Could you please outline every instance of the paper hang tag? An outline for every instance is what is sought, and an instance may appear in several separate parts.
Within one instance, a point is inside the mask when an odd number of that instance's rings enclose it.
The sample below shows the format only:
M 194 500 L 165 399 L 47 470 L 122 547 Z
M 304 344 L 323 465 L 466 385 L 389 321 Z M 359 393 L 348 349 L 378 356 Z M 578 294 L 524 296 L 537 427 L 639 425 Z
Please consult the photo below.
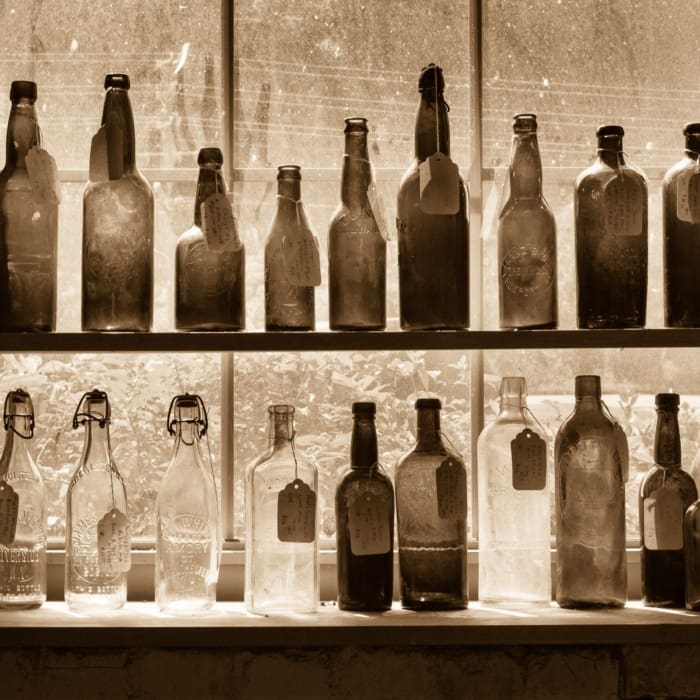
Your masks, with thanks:
M 462 464 L 453 457 L 447 457 L 436 470 L 436 482 L 438 513 L 439 518 L 448 520 L 465 519 L 467 514 L 467 495 L 466 472 Z
M 614 438 L 620 459 L 621 465 L 623 483 L 627 483 L 629 476 L 629 451 L 627 439 L 623 429 L 617 422 L 615 422 L 614 429 Z
M 390 523 L 394 513 L 390 511 L 388 501 L 376 494 L 366 492 L 358 495 L 351 504 L 348 514 L 351 550 L 352 554 L 357 556 L 385 554 L 391 550 L 391 542 Z
M 200 209 L 202 224 L 202 230 L 208 249 L 215 251 L 221 251 L 225 250 L 238 251 L 242 246 L 238 233 L 230 201 L 225 193 L 216 193 L 211 195 L 201 204 Z
M 320 259 L 318 245 L 314 235 L 307 229 L 297 226 L 296 229 L 286 234 L 283 239 L 282 246 L 287 278 L 291 285 L 300 287 L 317 286 L 321 284 Z
M 546 484 L 547 463 L 546 442 L 540 438 L 538 434 L 529 428 L 525 428 L 511 442 L 512 478 L 512 482 L 514 490 L 541 490 L 545 488 Z
M 423 212 L 430 214 L 453 215 L 458 213 L 460 205 L 459 172 L 457 165 L 447 155 L 437 152 L 421 163 L 419 167 L 420 207 Z
M 314 541 L 316 536 L 316 494 L 302 479 L 296 479 L 279 492 L 278 497 L 277 530 L 278 539 L 283 542 L 309 543 Z
M 127 516 L 117 508 L 113 508 L 102 518 L 98 521 L 97 530 L 98 552 L 98 559 L 101 575 L 115 575 L 128 572 L 131 566 L 130 553 L 130 531 Z
M 700 173 L 694 164 L 680 173 L 676 181 L 677 190 L 676 207 L 676 215 L 679 220 L 689 223 L 700 223 Z
M 28 152 L 26 158 L 27 173 L 35 199 L 46 202 L 51 205 L 58 205 L 61 201 L 60 187 L 56 162 L 54 158 L 44 149 L 34 145 Z
M 684 512 L 680 493 L 674 489 L 662 487 L 655 491 L 652 495 L 645 498 L 643 503 L 644 511 L 644 545 L 647 549 L 656 550 L 680 550 L 683 546 L 683 526 Z
M 604 222 L 605 229 L 609 234 L 617 236 L 637 236 L 642 234 L 647 193 L 645 188 L 637 179 L 630 176 L 625 177 L 621 174 L 614 174 L 606 183 L 603 188 Z
M 123 174 L 124 170 L 123 155 L 123 133 L 121 127 L 115 124 L 106 124 L 101 126 L 97 133 L 92 138 L 90 155 L 89 174 L 90 180 L 96 182 L 119 179 Z
M 11 485 L 4 481 L 0 483 L 0 544 L 7 546 L 11 545 L 15 539 L 16 530 L 19 508 L 19 497 Z
M 368 202 L 374 219 L 380 234 L 385 241 L 390 240 L 389 229 L 386 222 L 385 209 L 379 192 L 374 182 L 371 182 L 367 191 Z

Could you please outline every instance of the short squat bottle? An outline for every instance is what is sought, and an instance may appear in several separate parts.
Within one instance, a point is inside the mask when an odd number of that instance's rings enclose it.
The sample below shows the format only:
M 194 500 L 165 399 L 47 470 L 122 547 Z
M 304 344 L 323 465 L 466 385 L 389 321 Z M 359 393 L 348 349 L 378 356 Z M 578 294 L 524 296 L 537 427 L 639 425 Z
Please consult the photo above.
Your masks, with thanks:
M 372 185 L 372 175 L 367 145 L 367 120 L 363 118 L 347 118 L 345 122 L 345 151 L 342 176 L 341 203 L 334 215 L 330 225 L 328 243 L 329 267 L 329 325 L 332 330 L 375 330 L 384 329 L 386 324 L 386 242 L 381 233 L 368 198 L 368 190 Z
M 685 607 L 685 573 L 683 543 L 683 521 L 685 512 L 699 496 L 693 478 L 681 468 L 681 445 L 678 421 L 679 395 L 674 393 L 656 394 L 657 421 L 654 454 L 654 466 L 647 472 L 640 486 L 639 505 L 642 603 L 649 606 L 668 607 Z
M 509 183 L 510 195 L 499 215 L 498 228 L 499 297 L 500 327 L 508 329 L 529 328 L 555 328 L 557 324 L 556 224 L 552 211 L 542 194 L 542 168 L 537 139 L 537 123 L 535 114 L 517 114 L 513 121 L 514 134 L 509 169 Z
M 161 484 L 156 501 L 156 549 L 155 590 L 156 602 L 162 611 L 171 614 L 194 614 L 208 610 L 215 603 L 219 566 L 219 508 L 215 482 L 211 464 L 206 465 L 200 452 L 200 440 L 206 433 L 208 426 L 205 406 L 199 396 L 186 394 L 177 396 L 172 400 L 167 422 L 168 432 L 175 437 L 173 456 Z
M 221 217 L 222 222 L 217 228 L 211 223 L 207 228 L 208 237 L 203 231 L 202 206 L 213 208 L 212 217 L 216 212 L 216 206 L 231 207 L 226 198 L 226 185 L 222 174 L 223 154 L 218 147 L 201 148 L 198 155 L 199 175 L 195 200 L 193 225 L 180 236 L 176 247 L 175 302 L 175 325 L 178 330 L 205 331 L 237 331 L 245 328 L 245 250 L 237 234 L 233 217 Z
M 647 182 L 644 174 L 626 161 L 622 143 L 624 132 L 622 126 L 608 125 L 597 129 L 598 153 L 596 162 L 581 173 L 577 179 L 574 198 L 578 311 L 578 327 L 583 328 L 644 328 L 646 317 L 648 246 L 648 205 Z
M 40 606 L 46 599 L 46 546 L 47 542 L 45 493 L 42 478 L 30 451 L 30 447 L 34 433 L 34 413 L 30 396 L 24 390 L 18 389 L 7 394 L 4 410 L 5 443 L 0 460 L 0 608 L 32 608 Z
M 461 457 L 443 444 L 440 422 L 440 400 L 427 398 L 416 400 L 417 418 L 417 442 L 414 449 L 401 458 L 396 467 L 395 479 L 397 510 L 399 560 L 401 587 L 401 603 L 404 608 L 419 610 L 464 609 L 468 602 L 467 571 L 467 496 L 466 471 Z
M 376 404 L 368 402 L 353 403 L 353 427 L 351 443 L 350 469 L 344 474 L 337 488 L 335 500 L 337 556 L 338 607 L 343 610 L 370 611 L 383 611 L 391 608 L 393 584 L 393 556 L 394 494 L 391 482 L 379 464 L 375 420 Z

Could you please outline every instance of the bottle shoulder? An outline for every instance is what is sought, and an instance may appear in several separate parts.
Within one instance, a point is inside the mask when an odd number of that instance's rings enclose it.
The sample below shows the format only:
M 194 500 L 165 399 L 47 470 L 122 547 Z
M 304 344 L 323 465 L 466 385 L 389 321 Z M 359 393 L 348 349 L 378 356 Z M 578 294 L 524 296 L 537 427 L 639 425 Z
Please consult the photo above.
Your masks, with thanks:
M 680 175 L 689 168 L 693 168 L 697 166 L 697 162 L 693 159 L 686 155 L 668 169 L 664 175 L 663 180 L 663 187 L 666 188 L 677 180 Z
M 664 468 L 655 464 L 644 476 L 640 485 L 640 497 L 645 498 L 661 487 L 670 488 L 681 492 L 684 497 L 684 501 L 688 502 L 697 500 L 698 496 L 697 488 L 694 480 L 690 474 L 681 468 Z

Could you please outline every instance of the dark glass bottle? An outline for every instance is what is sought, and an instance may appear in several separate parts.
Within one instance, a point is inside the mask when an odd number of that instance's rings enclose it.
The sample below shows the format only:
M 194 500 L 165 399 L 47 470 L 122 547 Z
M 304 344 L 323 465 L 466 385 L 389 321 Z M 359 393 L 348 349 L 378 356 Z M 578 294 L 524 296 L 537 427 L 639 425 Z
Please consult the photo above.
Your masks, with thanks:
M 400 321 L 403 330 L 436 329 L 460 329 L 469 326 L 469 229 L 467 209 L 467 191 L 463 179 L 456 173 L 454 179 L 456 206 L 453 213 L 430 213 L 423 210 L 421 200 L 421 166 L 438 152 L 449 158 L 450 146 L 448 107 L 443 96 L 444 82 L 441 68 L 430 63 L 422 72 L 419 82 L 421 97 L 415 124 L 415 158 L 402 178 L 397 201 L 397 217 L 399 261 Z
M 295 165 L 278 166 L 278 185 L 277 206 L 265 246 L 264 266 L 265 270 L 265 318 L 266 330 L 275 331 L 293 330 L 297 331 L 314 330 L 315 323 L 314 286 L 296 286 L 288 280 L 284 243 L 285 236 L 291 231 L 301 229 L 308 235 L 312 235 L 301 201 L 301 178 L 300 167 Z
M 601 400 L 600 376 L 585 375 L 576 377 L 576 403 L 574 411 L 560 427 L 555 440 L 555 483 L 557 562 L 557 581 L 556 600 L 562 608 L 622 607 L 626 603 L 627 589 L 625 519 L 626 439 L 620 427 L 603 407 Z
M 336 490 L 335 502 L 337 553 L 338 606 L 342 610 L 373 611 L 389 610 L 392 603 L 393 577 L 393 551 L 394 495 L 391 482 L 378 463 L 377 436 L 375 426 L 375 403 L 358 402 L 353 404 L 353 429 L 351 443 L 351 468 L 344 475 Z
M 154 199 L 150 185 L 136 167 L 134 121 L 128 94 L 130 82 L 126 74 L 108 74 L 105 79 L 106 94 L 102 118 L 102 128 L 93 141 L 90 182 L 86 186 L 83 197 L 82 329 L 94 331 L 147 331 L 151 329 L 153 310 Z
M 509 171 L 510 195 L 499 216 L 498 236 L 499 292 L 500 328 L 553 328 L 557 326 L 556 224 L 553 214 L 542 193 L 542 168 L 537 139 L 537 123 L 535 114 L 517 114 L 512 122 L 514 132 Z
M 375 330 L 384 329 L 386 324 L 385 298 L 386 276 L 386 242 L 381 234 L 368 199 L 368 189 L 372 184 L 372 176 L 367 145 L 367 120 L 363 118 L 347 118 L 345 122 L 345 152 L 342 177 L 341 203 L 331 222 L 328 237 L 329 273 L 329 325 L 332 330 Z
M 643 173 L 625 161 L 622 143 L 624 131 L 620 125 L 600 126 L 597 131 L 598 147 L 596 162 L 580 174 L 577 180 L 574 196 L 578 309 L 578 326 L 582 328 L 644 328 L 646 317 L 648 246 L 648 205 L 647 182 Z
M 220 247 L 209 245 L 202 228 L 202 206 L 209 198 L 218 194 L 225 195 L 226 187 L 222 173 L 223 155 L 220 148 L 202 148 L 198 154 L 199 175 L 195 201 L 193 226 L 181 235 L 176 247 L 176 296 L 175 325 L 179 330 L 208 331 L 237 331 L 245 328 L 245 250 L 234 230 L 230 231 L 230 239 Z
M 686 609 L 700 612 L 700 499 L 689 507 L 684 516 L 684 544 Z
M 401 458 L 397 464 L 395 476 L 401 593 L 402 607 L 416 610 L 464 609 L 468 601 L 467 572 L 466 489 L 466 472 L 462 459 L 443 445 L 440 428 L 440 416 L 441 402 L 437 399 L 418 399 L 416 403 L 417 415 L 417 443 L 413 450 Z
M 34 191 L 28 172 L 27 155 L 31 150 L 41 146 L 40 134 L 35 107 L 37 92 L 36 83 L 29 81 L 14 81 L 11 86 L 10 97 L 12 104 L 7 131 L 6 165 L 0 174 L 0 205 L 2 215 L 0 219 L 0 331 L 55 331 L 56 311 L 56 282 L 58 202 Z
M 681 445 L 678 421 L 679 395 L 674 393 L 663 393 L 656 396 L 657 423 L 654 453 L 655 466 L 647 472 L 640 486 L 639 499 L 639 515 L 641 539 L 641 580 L 642 600 L 644 605 L 662 607 L 685 607 L 685 574 L 683 544 L 683 522 L 685 511 L 699 497 L 693 478 L 681 468 Z

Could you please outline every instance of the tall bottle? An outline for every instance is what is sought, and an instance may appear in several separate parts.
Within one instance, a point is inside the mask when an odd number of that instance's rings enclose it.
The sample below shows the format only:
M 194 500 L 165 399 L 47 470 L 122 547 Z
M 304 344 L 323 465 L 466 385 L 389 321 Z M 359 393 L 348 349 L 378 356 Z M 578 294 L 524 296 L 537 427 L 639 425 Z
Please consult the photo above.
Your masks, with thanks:
M 513 139 L 509 169 L 509 197 L 499 215 L 498 234 L 499 292 L 500 328 L 556 328 L 558 319 L 557 304 L 556 225 L 552 211 L 542 194 L 542 168 L 537 138 L 537 123 L 535 114 L 517 114 L 513 120 Z
M 93 139 L 90 157 L 90 178 L 83 196 L 82 329 L 94 331 L 147 331 L 151 328 L 153 311 L 154 202 L 151 187 L 136 167 L 134 121 L 128 94 L 130 83 L 128 76 L 123 74 L 108 74 L 105 79 L 106 92 L 101 128 Z
M 265 280 L 265 318 L 266 330 L 292 330 L 296 331 L 315 330 L 315 321 L 314 284 L 298 284 L 299 279 L 290 279 L 289 241 L 292 236 L 308 241 L 313 238 L 301 201 L 301 176 L 300 167 L 295 165 L 278 166 L 278 183 L 277 206 L 266 242 L 264 258 Z
M 563 608 L 621 607 L 626 603 L 627 591 L 625 520 L 625 482 L 627 478 L 628 458 L 626 436 L 601 402 L 600 376 L 592 375 L 576 376 L 576 402 L 574 411 L 559 428 L 555 443 L 556 537 L 557 545 L 557 602 Z
M 546 436 L 544 430 L 527 408 L 525 379 L 521 377 L 503 377 L 500 389 L 500 409 L 497 419 L 481 431 L 478 441 L 479 600 L 491 603 L 550 603 L 551 597 L 550 546 L 550 493 L 548 481 Z
M 398 194 L 397 215 L 399 258 L 400 321 L 403 330 L 436 329 L 459 329 L 469 326 L 469 231 L 466 186 L 456 166 L 450 159 L 450 141 L 447 103 L 444 98 L 444 81 L 441 68 L 431 63 L 422 72 L 419 82 L 420 101 L 415 126 L 415 158 L 402 178 Z
M 646 178 L 640 170 L 626 162 L 622 142 L 624 131 L 621 126 L 607 125 L 597 129 L 598 153 L 596 162 L 580 174 L 576 183 L 574 202 L 575 212 L 578 313 L 578 326 L 582 328 L 629 328 L 644 327 L 646 318 L 648 247 L 648 199 Z
M 391 482 L 378 462 L 377 434 L 374 421 L 376 409 L 374 402 L 358 402 L 353 404 L 353 428 L 351 442 L 351 467 L 343 476 L 336 490 L 335 501 L 337 556 L 338 607 L 343 610 L 372 611 L 388 610 L 392 605 L 393 568 L 394 491 Z
M 263 614 L 274 613 L 306 613 L 316 611 L 319 603 L 317 471 L 294 446 L 294 407 L 289 405 L 272 405 L 268 408 L 269 420 L 269 449 L 248 468 L 246 476 L 246 567 L 245 606 L 251 612 Z
M 328 237 L 329 275 L 329 325 L 332 330 L 373 330 L 384 329 L 386 324 L 386 242 L 381 233 L 368 197 L 368 190 L 373 184 L 367 144 L 367 120 L 363 118 L 347 118 L 345 122 L 345 152 L 342 175 L 341 202 L 331 221 Z
M 34 413 L 31 398 L 25 391 L 18 389 L 7 394 L 4 409 L 4 423 L 6 438 L 0 461 L 0 608 L 32 608 L 40 606 L 46 599 L 46 511 L 45 494 L 42 478 L 29 449 L 34 433 Z
M 642 600 L 645 605 L 664 607 L 685 607 L 685 570 L 683 546 L 683 521 L 685 512 L 699 496 L 693 478 L 681 468 L 681 445 L 678 421 L 679 395 L 674 393 L 656 394 L 657 422 L 654 455 L 655 466 L 647 472 L 640 486 L 639 499 L 639 516 L 641 539 L 641 578 Z
M 41 139 L 35 107 L 37 84 L 30 81 L 14 81 L 11 86 L 10 97 L 12 104 L 7 131 L 6 165 L 0 174 L 0 326 L 0 331 L 55 331 L 56 313 L 56 284 L 58 201 L 55 190 L 42 188 L 39 183 L 47 183 L 46 177 L 55 180 L 47 161 L 40 159 Z
M 80 611 L 119 609 L 124 605 L 127 589 L 127 573 L 130 567 L 130 533 L 125 485 L 112 456 L 109 433 L 111 414 L 107 393 L 95 389 L 83 395 L 77 407 L 73 420 L 74 430 L 80 425 L 85 425 L 85 439 L 82 456 L 69 483 L 67 494 L 66 536 L 65 599 L 70 609 Z
M 403 456 L 396 465 L 395 479 L 402 607 L 416 610 L 461 609 L 467 607 L 468 599 L 467 574 L 467 496 L 466 471 L 461 457 L 443 444 L 440 423 L 440 399 L 418 399 L 415 405 L 417 412 L 417 443 L 412 451 Z
M 175 437 L 174 452 L 158 493 L 156 504 L 156 548 L 155 595 L 158 606 L 164 612 L 174 614 L 194 614 L 211 608 L 215 602 L 219 567 L 220 536 L 219 507 L 215 481 L 211 465 L 206 466 L 200 452 L 200 440 L 206 433 L 208 426 L 205 406 L 199 396 L 186 394 L 173 397 L 167 421 L 168 432 Z
M 193 225 L 180 236 L 176 247 L 175 296 L 175 325 L 178 330 L 215 331 L 237 331 L 245 328 L 245 249 L 238 236 L 230 205 L 226 197 L 226 184 L 222 174 L 223 154 L 219 148 L 209 147 L 200 150 L 198 156 L 199 174 L 195 201 Z M 202 206 L 207 211 L 211 211 L 210 218 L 220 214 L 212 224 L 210 219 L 203 223 Z

